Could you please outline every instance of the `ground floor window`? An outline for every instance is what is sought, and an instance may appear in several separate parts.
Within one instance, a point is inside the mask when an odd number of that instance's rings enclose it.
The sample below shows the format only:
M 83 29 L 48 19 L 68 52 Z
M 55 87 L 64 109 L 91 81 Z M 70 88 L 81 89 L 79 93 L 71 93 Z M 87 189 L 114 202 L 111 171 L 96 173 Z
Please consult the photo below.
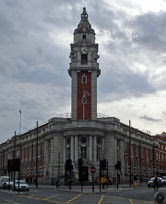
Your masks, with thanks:
M 86 159 L 87 158 L 86 154 L 87 156 L 87 148 L 85 147 L 81 147 L 81 157 L 82 159 Z

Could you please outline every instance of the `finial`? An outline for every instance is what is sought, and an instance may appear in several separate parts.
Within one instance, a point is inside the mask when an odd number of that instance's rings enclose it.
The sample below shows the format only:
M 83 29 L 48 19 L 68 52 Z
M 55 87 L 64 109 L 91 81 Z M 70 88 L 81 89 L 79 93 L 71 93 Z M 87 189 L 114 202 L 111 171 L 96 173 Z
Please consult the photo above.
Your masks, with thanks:
M 85 8 L 84 6 L 83 11 L 81 15 L 82 20 L 83 19 L 87 19 L 88 17 L 88 15 L 86 11 L 86 6 Z

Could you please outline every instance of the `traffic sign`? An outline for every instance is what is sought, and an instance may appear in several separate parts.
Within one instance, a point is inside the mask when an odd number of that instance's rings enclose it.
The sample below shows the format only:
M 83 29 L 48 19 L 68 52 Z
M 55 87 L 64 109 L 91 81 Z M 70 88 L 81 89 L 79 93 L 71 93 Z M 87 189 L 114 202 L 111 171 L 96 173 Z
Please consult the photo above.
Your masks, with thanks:
M 91 167 L 91 171 L 90 169 L 91 173 L 95 173 L 96 172 L 96 168 L 95 167 Z

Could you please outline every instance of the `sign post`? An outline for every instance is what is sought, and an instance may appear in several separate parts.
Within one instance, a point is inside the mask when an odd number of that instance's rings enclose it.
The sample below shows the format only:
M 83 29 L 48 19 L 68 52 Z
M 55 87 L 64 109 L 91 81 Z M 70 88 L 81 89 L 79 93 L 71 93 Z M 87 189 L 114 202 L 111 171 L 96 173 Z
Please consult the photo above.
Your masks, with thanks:
M 92 181 L 92 192 L 94 192 L 94 173 L 96 172 L 96 168 L 95 167 L 91 167 Z

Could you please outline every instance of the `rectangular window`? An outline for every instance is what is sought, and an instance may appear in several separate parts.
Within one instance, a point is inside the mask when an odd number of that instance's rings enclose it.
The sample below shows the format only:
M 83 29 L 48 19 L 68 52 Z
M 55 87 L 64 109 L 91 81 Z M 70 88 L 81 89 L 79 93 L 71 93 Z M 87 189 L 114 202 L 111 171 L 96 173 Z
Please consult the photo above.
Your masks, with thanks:
M 86 54 L 81 54 L 81 64 L 87 64 L 88 60 L 88 55 Z
M 100 160 L 100 147 L 97 147 L 97 160 Z
M 86 147 L 81 147 L 81 157 L 82 159 L 86 159 Z
M 51 163 L 51 139 L 47 141 L 47 145 L 48 159 L 48 164 Z
M 70 148 L 67 148 L 67 153 L 66 151 L 67 156 L 66 154 L 66 159 L 70 159 L 71 157 L 71 152 Z

